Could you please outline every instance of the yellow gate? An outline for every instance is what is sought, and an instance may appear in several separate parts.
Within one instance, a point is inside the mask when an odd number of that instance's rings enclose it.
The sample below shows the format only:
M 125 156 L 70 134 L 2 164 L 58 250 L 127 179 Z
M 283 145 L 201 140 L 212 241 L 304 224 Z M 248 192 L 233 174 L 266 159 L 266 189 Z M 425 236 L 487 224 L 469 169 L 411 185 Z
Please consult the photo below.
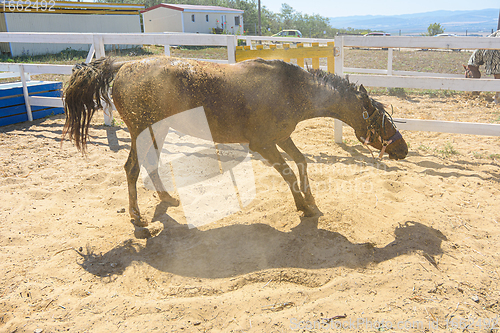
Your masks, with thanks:
M 289 44 L 283 44 L 283 48 L 279 48 L 275 45 L 269 45 L 269 48 L 264 49 L 264 45 L 257 45 L 255 50 L 251 50 L 249 46 L 240 46 L 236 47 L 236 62 L 257 58 L 270 59 L 280 59 L 286 62 L 290 62 L 292 58 L 297 60 L 297 65 L 304 68 L 304 59 L 311 58 L 312 60 L 312 69 L 319 69 L 320 62 L 320 58 L 327 58 L 327 71 L 334 74 L 334 42 L 328 42 L 326 46 L 319 46 L 319 43 L 312 43 L 312 47 L 304 47 L 303 43 L 298 43 L 296 48 L 291 48 Z

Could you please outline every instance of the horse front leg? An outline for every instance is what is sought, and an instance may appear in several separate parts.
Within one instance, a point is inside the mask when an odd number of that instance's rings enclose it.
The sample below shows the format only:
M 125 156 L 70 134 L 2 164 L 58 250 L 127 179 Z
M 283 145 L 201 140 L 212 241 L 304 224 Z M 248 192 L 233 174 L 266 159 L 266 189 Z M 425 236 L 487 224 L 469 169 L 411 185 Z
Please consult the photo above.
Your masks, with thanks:
M 305 202 L 309 205 L 316 206 L 315 201 L 310 188 L 308 176 L 307 171 L 307 162 L 304 156 L 296 146 L 290 137 L 283 142 L 277 144 L 294 160 L 298 168 L 300 183 L 300 189 L 305 197 Z
M 135 226 L 144 227 L 148 225 L 147 221 L 141 218 L 140 211 L 138 206 L 137 197 L 137 188 L 136 186 L 140 171 L 140 167 L 138 161 L 136 147 L 136 142 L 134 137 L 132 140 L 131 149 L 127 160 L 124 166 L 126 173 L 128 186 L 129 202 L 129 213 Z
M 285 161 L 277 149 L 276 145 L 274 143 L 260 147 L 254 148 L 251 143 L 249 148 L 256 151 L 260 154 L 280 173 L 283 178 L 287 183 L 292 193 L 295 203 L 297 210 L 304 212 L 304 216 L 309 217 L 314 216 L 315 214 L 314 210 L 307 204 L 299 188 L 297 179 L 293 171 L 290 167 Z
M 159 161 L 163 147 L 164 142 L 166 137 L 168 133 L 168 128 L 164 128 L 160 131 L 155 132 L 151 126 L 149 126 L 149 132 L 152 140 L 151 144 L 147 149 L 156 152 L 156 162 L 153 168 L 149 167 L 146 167 L 149 176 L 158 195 L 159 199 L 163 202 L 167 203 L 171 206 L 179 206 L 179 200 L 171 196 L 165 188 L 161 179 L 158 171 Z
M 179 200 L 171 196 L 165 188 L 164 189 L 163 183 L 160 178 L 158 171 L 158 169 L 154 169 L 153 171 L 149 172 L 149 176 L 156 190 L 160 200 L 163 202 L 167 203 L 171 206 L 179 206 L 180 203 Z

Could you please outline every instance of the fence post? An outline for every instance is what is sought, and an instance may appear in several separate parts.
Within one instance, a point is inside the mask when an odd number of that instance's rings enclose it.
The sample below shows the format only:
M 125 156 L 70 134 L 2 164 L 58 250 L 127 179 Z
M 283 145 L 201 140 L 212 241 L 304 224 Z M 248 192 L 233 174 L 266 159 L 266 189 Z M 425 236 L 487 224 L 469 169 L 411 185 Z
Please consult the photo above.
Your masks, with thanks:
M 250 46 L 250 49 L 252 49 L 252 40 L 251 38 L 247 36 L 245 40 L 246 46 Z
M 90 63 L 92 60 L 94 56 L 95 52 L 95 48 L 94 43 L 92 43 L 89 50 L 87 57 L 85 61 L 85 63 Z
M 95 53 L 96 58 L 98 59 L 105 56 L 105 51 L 103 39 L 102 35 L 98 35 L 94 34 L 93 37 L 93 42 Z
M 387 75 L 391 76 L 393 71 L 393 48 L 388 48 L 388 62 L 387 71 Z
M 98 59 L 102 57 L 105 57 L 105 48 L 103 40 L 103 36 L 98 34 L 94 34 L 93 37 L 93 44 L 95 52 L 95 56 L 97 60 Z M 112 111 L 112 106 L 107 104 L 108 103 L 103 103 L 103 107 L 104 121 L 105 125 L 110 126 L 112 125 L 113 118 Z
M 340 76 L 344 76 L 343 71 L 343 66 L 344 54 L 343 50 L 344 46 L 344 37 L 342 36 L 336 36 L 335 38 L 334 47 L 335 67 L 335 74 L 339 75 Z
M 29 99 L 29 93 L 27 85 L 27 83 L 25 75 L 24 66 L 20 63 L 19 68 L 20 78 L 22 83 L 23 93 L 24 96 L 28 119 L 29 121 L 33 121 L 33 119 L 31 107 Z
M 335 39 L 334 55 L 335 59 L 335 67 L 334 69 L 336 74 L 343 77 L 343 62 L 344 54 L 343 50 L 344 46 L 344 37 L 340 36 L 336 36 Z M 342 134 L 343 128 L 342 130 L 343 122 L 335 118 L 334 123 L 334 139 L 336 143 L 342 143 Z
M 112 125 L 113 117 L 112 113 L 113 107 L 113 103 L 111 102 L 111 104 L 103 103 L 103 107 L 104 121 L 105 125 L 110 126 Z M 109 99 L 111 100 L 111 98 Z
M 296 58 L 297 64 L 300 67 L 304 68 L 304 58 Z M 298 43 L 297 46 L 297 48 L 303 48 L 303 43 Z
M 164 52 L 165 56 L 170 56 L 171 54 L 170 49 L 170 45 L 163 45 L 164 47 Z
M 227 45 L 228 59 L 228 63 L 231 64 L 237 63 L 236 62 L 236 56 L 235 56 L 237 41 L 237 37 L 232 35 L 227 37 Z
M 333 46 L 334 50 L 332 55 L 331 57 L 327 57 L 327 71 L 330 73 L 335 73 L 335 43 L 333 42 L 327 42 L 328 47 L 329 46 Z
M 316 57 L 312 58 L 312 68 L 315 69 L 319 69 L 320 63 L 320 59 L 319 57 Z M 312 44 L 311 42 L 311 47 L 315 48 L 319 47 L 319 43 L 315 42 L 313 42 Z M 327 59 L 327 64 L 328 62 L 328 57 Z

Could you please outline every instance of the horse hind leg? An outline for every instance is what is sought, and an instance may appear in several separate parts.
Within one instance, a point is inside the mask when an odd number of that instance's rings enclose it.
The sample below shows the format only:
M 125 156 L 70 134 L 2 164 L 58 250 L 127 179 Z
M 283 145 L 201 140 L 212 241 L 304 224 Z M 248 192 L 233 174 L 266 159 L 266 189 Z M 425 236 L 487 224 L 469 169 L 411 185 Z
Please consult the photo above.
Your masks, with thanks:
M 140 211 L 138 206 L 137 193 L 137 181 L 139 177 L 141 164 L 139 161 L 137 149 L 137 138 L 132 137 L 131 149 L 127 161 L 124 166 L 127 177 L 129 197 L 129 212 L 134 224 L 139 227 L 144 227 L 148 226 L 148 221 L 141 217 Z M 156 163 L 144 163 L 145 168 L 161 201 L 166 202 L 172 206 L 179 206 L 179 201 L 171 196 L 165 189 L 158 173 L 158 163 L 159 155 L 157 152 L 156 146 L 150 145 L 147 147 L 140 147 L 144 149 L 157 157 Z
M 308 176 L 307 171 L 307 162 L 304 156 L 296 146 L 290 137 L 283 142 L 277 144 L 293 159 L 297 166 L 299 172 L 300 186 L 300 191 L 304 194 L 306 203 L 310 205 L 316 206 L 315 201 L 310 188 Z
M 253 149 L 251 144 L 251 149 L 258 152 L 260 154 L 278 171 L 287 183 L 292 193 L 295 203 L 297 210 L 304 212 L 304 216 L 310 217 L 315 215 L 315 211 L 307 204 L 300 190 L 297 185 L 298 185 L 297 179 L 293 171 L 290 167 L 285 161 L 277 149 L 276 145 L 272 144 Z
M 136 143 L 135 139 L 132 139 L 131 149 L 127 160 L 124 166 L 126 173 L 128 186 L 129 202 L 129 213 L 135 226 L 143 227 L 148 225 L 147 221 L 141 218 L 140 211 L 138 206 L 137 197 L 137 182 L 139 175 L 140 171 L 140 167 L 138 162 L 136 148 Z

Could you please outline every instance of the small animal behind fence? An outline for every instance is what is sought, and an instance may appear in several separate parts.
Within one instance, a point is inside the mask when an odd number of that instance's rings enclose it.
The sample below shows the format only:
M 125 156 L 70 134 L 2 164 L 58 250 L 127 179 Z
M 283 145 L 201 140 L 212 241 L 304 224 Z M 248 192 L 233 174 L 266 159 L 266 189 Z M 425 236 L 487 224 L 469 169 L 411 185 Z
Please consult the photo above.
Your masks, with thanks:
M 500 79 L 500 50 L 488 50 L 478 49 L 474 51 L 469 60 L 467 66 L 463 66 L 465 70 L 465 78 L 481 78 L 481 73 L 479 67 L 483 65 L 485 66 L 485 75 L 493 75 L 495 79 Z M 500 104 L 500 92 L 497 92 L 494 99 L 495 103 Z M 489 36 L 490 37 L 500 37 L 500 29 Z

